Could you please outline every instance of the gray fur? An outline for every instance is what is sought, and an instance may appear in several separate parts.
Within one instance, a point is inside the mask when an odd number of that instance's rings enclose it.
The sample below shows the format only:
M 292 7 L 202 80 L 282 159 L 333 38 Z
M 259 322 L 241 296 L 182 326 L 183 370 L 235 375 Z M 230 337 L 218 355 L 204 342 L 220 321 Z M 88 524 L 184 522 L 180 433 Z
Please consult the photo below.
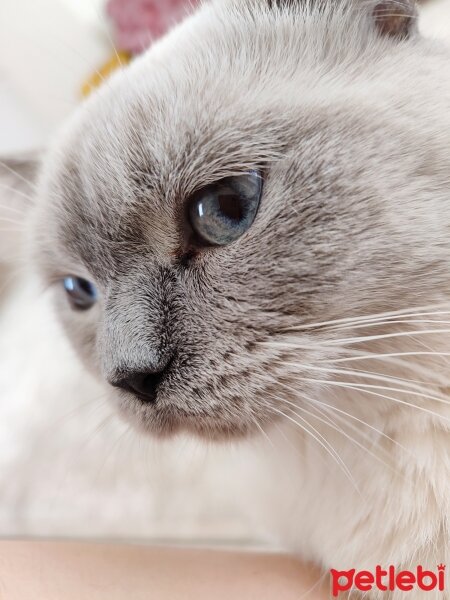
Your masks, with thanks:
M 188 424 L 197 430 L 248 431 L 253 419 L 267 420 L 267 386 L 256 375 L 268 371 L 277 378 L 277 362 L 257 344 L 292 326 L 438 302 L 445 296 L 450 270 L 447 236 L 450 214 L 447 198 L 450 157 L 447 129 L 443 121 L 449 99 L 448 83 L 435 76 L 448 65 L 448 54 L 421 39 L 398 43 L 377 34 L 361 5 L 351 11 L 347 5 L 267 10 L 262 2 L 249 6 L 214 2 L 115 79 L 85 106 L 68 128 L 50 158 L 42 184 L 37 223 L 39 256 L 51 281 L 73 272 L 94 280 L 102 292 L 101 306 L 90 315 L 73 315 L 65 304 L 59 309 L 64 322 L 89 363 L 112 382 L 125 370 L 141 368 L 172 352 L 178 357 L 154 407 L 138 405 L 132 398 L 122 397 L 119 404 L 149 430 Z M 181 261 L 184 252 L 183 225 L 185 201 L 194 190 L 223 176 L 258 166 L 266 171 L 264 201 L 256 224 L 242 239 L 228 248 L 201 251 L 187 266 Z
M 66 128 L 47 159 L 33 222 L 33 251 L 45 279 L 53 285 L 60 318 L 88 367 L 112 384 L 129 371 L 145 369 L 175 357 L 153 405 L 144 404 L 128 394 L 111 389 L 111 396 L 122 412 L 143 430 L 161 435 L 182 429 L 215 438 L 243 436 L 278 421 L 287 401 L 304 408 L 306 396 L 323 394 L 324 385 L 315 383 L 317 365 L 336 367 L 335 358 L 347 353 L 341 331 L 313 324 L 396 311 L 411 311 L 449 301 L 450 270 L 450 91 L 448 50 L 417 35 L 413 13 L 409 12 L 398 36 L 375 20 L 375 2 L 284 3 L 280 8 L 258 0 L 210 2 L 90 99 Z M 265 173 L 264 197 L 255 225 L 240 239 L 228 247 L 191 251 L 184 232 L 185 204 L 192 192 L 220 178 L 258 167 Z M 324 393 L 328 400 L 387 430 L 395 422 L 409 423 L 405 405 L 388 414 L 388 401 L 356 391 L 349 395 Z M 59 281 L 68 273 L 94 280 L 102 295 L 98 306 L 88 313 L 73 313 L 67 303 Z M 397 337 L 359 346 L 361 351 L 398 352 L 413 347 L 410 338 Z M 324 552 L 302 550 L 327 565 L 347 551 L 338 539 L 335 546 L 319 543 Z M 444 508 L 433 517 L 434 547 L 443 548 Z M 441 371 L 412 360 L 409 372 L 427 368 L 436 391 Z M 386 543 L 387 536 L 373 539 L 373 554 Z M 349 326 L 344 337 L 370 334 Z M 388 333 L 411 330 L 411 325 L 397 324 Z M 423 407 L 426 402 L 413 394 L 407 400 Z M 412 558 L 402 550 L 399 562 Z M 448 454 L 448 444 L 435 451 Z M 391 549 L 380 557 L 396 557 Z M 351 566 L 344 556 L 339 564 Z

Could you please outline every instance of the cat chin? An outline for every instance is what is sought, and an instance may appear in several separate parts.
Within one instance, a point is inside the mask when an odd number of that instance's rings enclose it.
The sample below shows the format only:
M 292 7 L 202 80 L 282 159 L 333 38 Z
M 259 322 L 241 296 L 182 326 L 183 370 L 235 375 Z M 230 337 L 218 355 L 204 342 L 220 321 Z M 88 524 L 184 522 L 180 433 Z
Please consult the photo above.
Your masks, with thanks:
M 179 435 L 186 435 L 210 442 L 216 443 L 245 440 L 261 434 L 262 425 L 253 421 L 249 422 L 235 422 L 231 420 L 219 419 L 215 416 L 206 414 L 198 415 L 188 414 L 185 410 L 169 405 L 159 409 L 156 404 L 146 404 L 125 394 L 119 393 L 111 399 L 121 419 L 127 422 L 137 431 L 155 438 L 167 439 Z

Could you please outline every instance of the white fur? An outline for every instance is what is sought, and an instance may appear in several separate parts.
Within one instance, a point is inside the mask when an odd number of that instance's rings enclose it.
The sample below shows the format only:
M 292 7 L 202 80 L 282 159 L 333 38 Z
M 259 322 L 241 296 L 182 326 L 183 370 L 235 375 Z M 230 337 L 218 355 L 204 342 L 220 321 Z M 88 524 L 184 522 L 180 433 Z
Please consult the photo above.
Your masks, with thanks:
M 0 347 L 2 404 L 2 495 L 0 528 L 4 534 L 107 535 L 125 536 L 225 538 L 234 540 L 253 536 L 262 521 L 285 546 L 324 565 L 342 569 L 372 567 L 377 563 L 392 560 L 408 568 L 416 560 L 430 566 L 450 560 L 448 553 L 449 529 L 442 529 L 442 508 L 450 516 L 450 465 L 447 427 L 419 411 L 395 409 L 389 413 L 389 433 L 404 449 L 385 441 L 376 433 L 378 413 L 352 412 L 375 427 L 365 431 L 369 439 L 355 438 L 378 454 L 378 461 L 321 422 L 314 424 L 341 457 L 355 481 L 343 476 L 335 461 L 313 441 L 299 437 L 294 423 L 270 441 L 263 439 L 238 446 L 238 467 L 235 453 L 228 455 L 225 448 L 213 449 L 205 459 L 202 449 L 185 458 L 185 440 L 171 450 L 146 450 L 147 443 L 120 437 L 126 429 L 114 420 L 101 432 L 93 434 L 101 419 L 92 408 L 78 408 L 103 393 L 78 365 L 54 323 L 46 294 L 40 296 L 33 283 L 19 286 L 3 308 Z M 251 509 L 252 521 L 234 518 L 240 504 Z M 346 395 L 335 394 L 341 410 L 348 408 Z M 338 423 L 352 437 L 351 424 Z M 435 554 L 428 540 L 440 543 Z M 318 456 L 325 464 L 324 470 L 317 469 Z M 396 372 L 397 376 L 411 377 L 411 373 Z M 361 496 L 354 486 L 365 490 Z M 450 410 L 441 411 L 450 419 Z M 385 498 L 396 498 L 391 505 Z M 433 593 L 422 596 L 433 600 Z M 395 524 L 395 537 L 390 536 Z M 342 545 L 350 537 L 353 542 Z
M 0 322 L 0 408 L 1 412 L 0 427 L 0 533 L 9 536 L 26 535 L 39 536 L 111 538 L 199 542 L 221 540 L 226 544 L 254 540 L 255 530 L 251 530 L 239 506 L 240 502 L 231 491 L 234 478 L 230 463 L 237 458 L 236 452 L 229 453 L 227 448 L 205 448 L 197 441 L 181 439 L 175 442 L 156 443 L 131 431 L 105 402 L 105 390 L 94 381 L 79 364 L 56 323 L 49 297 L 36 282 L 28 279 L 18 285 L 3 306 Z

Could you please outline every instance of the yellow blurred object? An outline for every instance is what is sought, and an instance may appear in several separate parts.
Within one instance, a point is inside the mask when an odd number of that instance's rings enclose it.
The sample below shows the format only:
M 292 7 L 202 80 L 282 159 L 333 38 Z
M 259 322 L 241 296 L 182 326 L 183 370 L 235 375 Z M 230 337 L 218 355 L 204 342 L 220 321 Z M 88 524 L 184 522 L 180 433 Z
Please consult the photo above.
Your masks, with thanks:
M 124 51 L 119 51 L 113 55 L 110 60 L 95 72 L 92 76 L 83 86 L 81 92 L 84 98 L 85 97 L 89 96 L 94 90 L 102 85 L 109 77 L 115 71 L 126 65 L 131 61 L 132 55 Z

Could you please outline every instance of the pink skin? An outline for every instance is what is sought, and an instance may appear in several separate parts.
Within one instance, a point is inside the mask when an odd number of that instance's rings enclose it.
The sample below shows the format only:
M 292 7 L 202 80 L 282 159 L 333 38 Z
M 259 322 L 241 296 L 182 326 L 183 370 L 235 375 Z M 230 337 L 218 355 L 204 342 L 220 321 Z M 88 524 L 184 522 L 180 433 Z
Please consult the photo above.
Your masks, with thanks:
M 116 30 L 116 43 L 120 50 L 124 50 L 134 54 L 139 54 L 149 47 L 151 43 L 163 35 L 175 24 L 182 20 L 198 4 L 200 0 L 109 0 L 107 7 L 107 12 L 114 22 Z

